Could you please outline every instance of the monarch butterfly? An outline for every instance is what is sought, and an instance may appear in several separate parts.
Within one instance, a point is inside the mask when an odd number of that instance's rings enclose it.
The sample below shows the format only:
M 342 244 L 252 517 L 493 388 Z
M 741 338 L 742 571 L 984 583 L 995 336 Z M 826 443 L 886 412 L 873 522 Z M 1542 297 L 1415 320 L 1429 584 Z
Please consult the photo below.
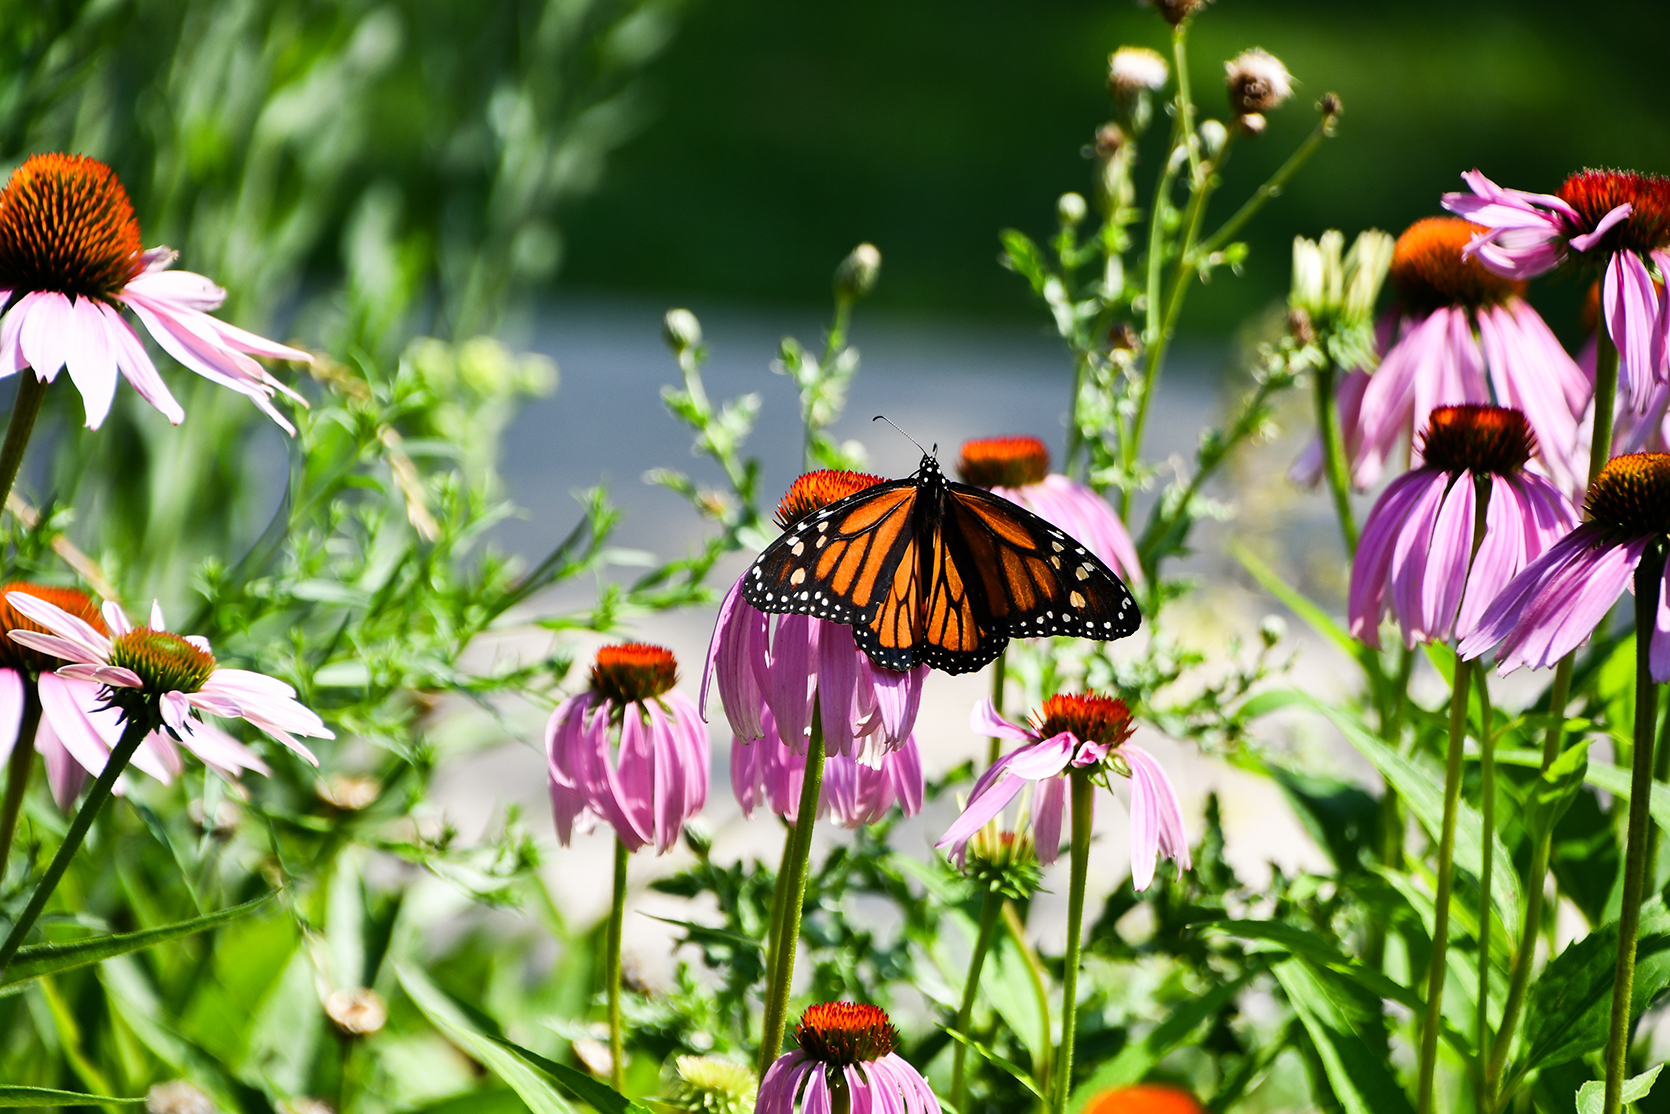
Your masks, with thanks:
M 912 477 L 873 485 L 828 505 L 792 525 L 762 553 L 744 577 L 743 594 L 748 603 L 764 612 L 802 614 L 852 627 L 856 643 L 877 665 L 903 671 L 922 663 L 951 674 L 971 672 L 994 660 L 1012 637 L 1068 635 L 1107 641 L 1131 635 L 1141 622 L 1136 602 L 1121 580 L 1077 540 L 1016 504 L 979 488 L 947 480 L 933 454 L 926 454 Z

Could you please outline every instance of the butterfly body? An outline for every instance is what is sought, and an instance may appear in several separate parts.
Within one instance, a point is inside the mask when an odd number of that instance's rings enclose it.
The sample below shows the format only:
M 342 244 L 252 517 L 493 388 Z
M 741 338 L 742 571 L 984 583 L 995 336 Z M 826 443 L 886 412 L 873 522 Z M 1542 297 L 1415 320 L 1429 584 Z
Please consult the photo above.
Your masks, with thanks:
M 867 487 L 796 521 L 759 557 L 744 578 L 743 597 L 760 611 L 805 615 L 852 627 L 856 643 L 877 665 L 901 671 L 922 664 L 953 674 L 975 671 L 996 658 L 1011 637 L 1066 635 L 1110 641 L 1133 633 L 1141 620 L 1137 605 L 1121 581 L 1077 540 L 1030 512 L 983 489 L 947 480 L 933 456 L 925 455 L 915 476 Z

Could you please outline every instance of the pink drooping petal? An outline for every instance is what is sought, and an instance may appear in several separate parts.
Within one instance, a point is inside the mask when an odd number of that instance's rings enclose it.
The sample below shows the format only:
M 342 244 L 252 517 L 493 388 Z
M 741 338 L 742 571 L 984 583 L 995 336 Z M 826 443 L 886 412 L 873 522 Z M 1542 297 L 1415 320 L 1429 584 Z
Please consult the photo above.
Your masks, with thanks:
M 1601 299 L 1603 322 L 1618 351 L 1619 386 L 1631 409 L 1638 413 L 1646 410 L 1652 388 L 1664 381 L 1665 342 L 1658 327 L 1660 314 L 1659 299 L 1650 275 L 1640 257 L 1629 251 L 1613 253 L 1602 281 Z
M 125 668 L 100 664 L 72 663 L 60 665 L 57 672 L 63 676 L 113 687 L 137 689 L 144 687 L 144 683 L 137 673 Z
M 105 321 L 106 335 L 116 366 L 140 396 L 160 412 L 173 424 L 177 425 L 184 421 L 184 411 L 162 380 L 145 348 L 130 326 L 113 307 L 101 302 L 96 304 Z
M 1661 582 L 1654 626 L 1649 646 L 1649 674 L 1654 682 L 1663 683 L 1670 680 L 1670 569 Z
M 1132 797 L 1134 803 L 1140 791 L 1152 813 L 1157 841 L 1158 858 L 1174 860 L 1178 865 L 1178 877 L 1193 866 L 1181 804 L 1171 780 L 1159 762 L 1147 751 L 1133 744 L 1127 744 L 1120 749 L 1131 771 Z M 1149 862 L 1149 880 L 1156 863 Z M 1136 822 L 1133 810 L 1133 834 Z
M 65 640 L 78 644 L 93 657 L 84 659 L 80 658 L 71 660 L 104 660 L 108 658 L 112 641 L 85 621 L 66 612 L 45 600 L 24 592 L 9 592 L 4 600 L 24 616 Z
M 1516 298 L 1502 305 L 1480 309 L 1475 317 L 1497 404 L 1522 411 L 1534 434 L 1538 460 L 1547 474 L 1562 490 L 1575 491 L 1580 482 L 1574 458 L 1579 449 L 1579 421 L 1589 403 L 1592 385 L 1534 310 Z M 1559 390 L 1550 390 L 1551 381 Z
M 607 744 L 587 749 L 595 767 L 590 778 L 593 788 L 593 804 L 629 849 L 634 851 L 654 841 L 654 741 L 635 706 L 628 704 L 620 728 L 620 740 L 615 762 L 609 761 Z M 609 726 L 609 717 L 600 712 L 600 730 L 606 732 Z
M 962 813 L 935 844 L 936 849 L 956 848 L 958 854 L 973 834 L 999 814 L 1027 784 L 1027 779 L 1005 773 L 986 786 L 983 791 L 977 790 Z
M 177 738 L 191 733 L 191 705 L 181 692 L 171 691 L 162 694 L 158 702 L 158 709 L 164 725 L 172 729 Z
M 113 601 L 105 601 L 101 606 L 101 615 L 113 636 L 118 637 L 128 634 L 134 629 L 121 607 Z
M 0 668 L 0 761 L 4 761 L 10 754 L 17 740 L 25 703 L 25 681 L 21 673 L 12 668 Z
M 997 713 L 994 702 L 990 698 L 986 698 L 975 705 L 970 718 L 970 729 L 975 735 L 991 737 L 1006 738 L 1030 742 L 1038 742 L 1038 735 L 1012 723 Z
M 225 301 L 226 291 L 204 276 L 185 271 L 157 270 L 142 273 L 127 283 L 126 289 L 140 294 L 152 300 L 202 312 L 217 310 Z
M 824 1071 L 820 1069 L 811 1073 L 801 1098 L 800 1108 L 803 1114 L 833 1114 L 833 1101 Z
M 225 346 L 215 329 L 198 321 L 213 322 L 213 318 L 147 298 L 130 290 L 119 297 L 136 314 L 159 345 L 184 366 L 211 381 L 248 397 L 277 424 L 293 437 L 295 428 L 270 402 L 276 388 L 276 381 L 248 356 Z
M 13 312 L 22 316 L 19 346 L 22 358 L 42 381 L 53 381 L 67 361 L 75 329 L 75 315 L 71 301 L 66 295 L 51 291 L 37 291 L 25 296 Z
M 711 683 L 717 677 L 723 709 L 734 733 L 741 739 L 761 738 L 759 711 L 763 698 L 757 677 L 766 671 L 765 655 L 767 616 L 747 603 L 742 594 L 743 581 L 739 577 L 722 601 L 704 668 L 700 702 L 705 713 Z
M 919 666 L 907 671 L 897 671 L 874 665 L 865 654 L 859 661 L 861 687 L 867 684 L 879 718 L 879 724 L 872 728 L 885 748 L 897 747 L 912 734 L 920 706 L 924 682 L 929 671 L 928 666 Z
M 1579 252 L 1587 252 L 1600 242 L 1615 225 L 1627 219 L 1632 211 L 1632 205 L 1628 202 L 1615 207 L 1603 216 L 1592 231 L 1571 237 L 1569 241 L 1571 248 Z
M 857 693 L 860 671 L 858 662 L 859 654 L 850 626 L 821 622 L 817 631 L 815 659 L 817 665 L 816 692 L 827 753 L 854 755 L 854 725 L 860 715 Z
M 1457 193 L 1444 194 L 1443 206 L 1488 230 L 1475 236 L 1463 253 L 1468 258 L 1476 257 L 1486 268 L 1511 279 L 1529 279 L 1552 269 L 1565 257 L 1565 239 L 1578 219 L 1574 210 L 1559 197 L 1502 189 L 1475 170 L 1461 175 L 1474 196 Z
M 1445 475 L 1435 469 L 1418 469 L 1394 480 L 1377 501 L 1366 520 L 1352 568 L 1348 601 L 1348 625 L 1352 637 L 1378 649 L 1380 619 L 1392 607 L 1392 595 L 1402 534 L 1411 531 L 1411 524 L 1419 508 L 1427 503 L 1435 504 L 1442 494 Z
M 198 721 L 191 724 L 191 731 L 181 736 L 182 744 L 208 766 L 230 779 L 235 779 L 247 769 L 270 777 L 270 768 L 253 750 L 221 729 L 205 722 Z
M 1032 804 L 1033 814 L 1032 824 L 1036 851 L 1040 862 L 1046 865 L 1052 864 L 1058 857 L 1062 841 L 1061 836 L 1066 806 L 1066 793 L 1068 782 L 1067 777 L 1053 777 L 1038 783 Z
M 64 342 L 66 368 L 83 401 L 86 428 L 97 429 L 106 417 L 114 398 L 118 376 L 114 340 L 101 302 L 82 296 L 71 305 L 71 329 Z
M 27 366 L 27 361 L 23 358 L 19 345 L 19 339 L 24 316 L 19 313 L 9 311 L 0 316 L 0 378 L 15 374 Z M 6 306 L 12 291 L 6 290 L 0 300 L 0 307 Z
M 550 791 L 557 835 L 562 846 L 569 846 L 578 821 L 588 814 L 588 797 L 581 781 L 588 766 L 588 760 L 581 749 L 594 741 L 594 736 L 586 727 L 586 718 L 594 700 L 593 694 L 586 692 L 569 698 L 556 709 L 548 722 L 545 739 Z
M 768 1069 L 760 1083 L 755 1106 L 755 1114 L 794 1114 L 795 1101 L 802 1082 L 807 1075 L 821 1070 L 821 1066 L 804 1052 L 797 1050 L 779 1057 Z
M 123 734 L 120 714 L 114 709 L 105 709 L 96 685 L 57 673 L 45 672 L 36 680 L 42 705 L 42 721 L 50 723 L 57 739 L 88 773 L 96 775 L 102 772 L 111 753 Z M 165 784 L 171 782 L 174 772 L 153 748 L 141 744 L 134 754 L 130 764 Z
M 1531 527 L 1524 520 L 1525 507 L 1512 479 L 1499 475 L 1489 475 L 1490 491 L 1487 502 L 1485 529 L 1467 575 L 1465 593 L 1455 625 L 1456 630 L 1471 631 L 1477 624 L 1485 610 L 1507 584 L 1528 563 L 1527 534 Z
M 55 801 L 61 811 L 68 812 L 84 786 L 88 776 L 86 769 L 61 742 L 50 722 L 43 717 L 36 731 L 36 750 L 42 757 L 49 787 Z
M 1449 641 L 1463 596 L 1471 557 L 1476 515 L 1476 488 L 1471 474 L 1464 472 L 1452 483 L 1437 516 L 1431 533 L 1419 590 L 1418 622 L 1411 625 L 1412 631 L 1421 641 Z
M 771 638 L 769 680 L 765 696 L 775 718 L 783 741 L 799 752 L 804 752 L 811 716 L 811 700 L 817 680 L 811 664 L 815 659 L 818 621 L 804 615 L 786 615 L 778 618 Z

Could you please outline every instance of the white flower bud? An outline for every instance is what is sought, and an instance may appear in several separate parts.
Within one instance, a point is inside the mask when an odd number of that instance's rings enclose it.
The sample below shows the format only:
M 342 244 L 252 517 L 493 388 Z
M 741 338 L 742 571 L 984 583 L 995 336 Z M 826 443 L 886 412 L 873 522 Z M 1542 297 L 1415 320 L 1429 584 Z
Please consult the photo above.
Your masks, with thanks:
M 675 308 L 667 312 L 664 318 L 664 338 L 669 347 L 678 352 L 697 347 L 702 343 L 702 331 L 698 319 L 691 311 L 681 308 Z
M 216 1114 L 217 1108 L 211 1099 L 195 1085 L 185 1079 L 177 1079 L 152 1086 L 146 1094 L 145 1105 L 148 1114 Z
M 1225 64 L 1230 103 L 1237 116 L 1267 112 L 1279 106 L 1292 95 L 1292 77 L 1278 58 L 1257 47 L 1245 51 Z
M 879 276 L 881 257 L 879 250 L 873 244 L 863 243 L 853 249 L 837 268 L 835 275 L 835 286 L 837 297 L 845 301 L 854 301 L 867 295 L 873 288 Z
M 1169 68 L 1162 54 L 1147 48 L 1125 46 L 1120 48 L 1110 56 L 1108 84 L 1110 94 L 1120 99 L 1129 99 L 1146 90 L 1160 90 L 1169 81 Z
M 1058 200 L 1057 207 L 1057 215 L 1061 224 L 1068 226 L 1075 226 L 1084 219 L 1087 213 L 1087 204 L 1083 196 L 1075 192 L 1064 193 Z
M 1197 133 L 1207 158 L 1216 159 L 1222 152 L 1228 137 L 1228 131 L 1222 122 L 1214 119 L 1206 119 L 1199 125 Z

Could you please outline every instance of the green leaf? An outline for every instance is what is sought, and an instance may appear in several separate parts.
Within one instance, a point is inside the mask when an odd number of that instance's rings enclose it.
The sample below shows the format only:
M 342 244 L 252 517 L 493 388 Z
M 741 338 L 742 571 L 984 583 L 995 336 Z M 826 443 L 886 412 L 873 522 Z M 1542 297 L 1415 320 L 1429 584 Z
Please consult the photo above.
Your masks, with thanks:
M 1603 1047 L 1607 1039 L 1618 942 L 1618 923 L 1611 922 L 1569 946 L 1543 969 L 1530 990 L 1522 1035 L 1522 1052 L 1516 1075 L 1571 1060 Z M 1642 907 L 1631 1015 L 1637 1018 L 1659 993 L 1670 986 L 1670 913 L 1657 897 Z
M 1660 1064 L 1641 1074 L 1623 1081 L 1621 1088 L 1621 1099 L 1623 1103 L 1633 1103 L 1647 1097 L 1664 1065 Z M 1584 1084 L 1579 1090 L 1576 1097 L 1576 1107 L 1578 1114 L 1602 1114 L 1604 1107 L 1605 1082 L 1600 1080 L 1592 1080 Z
M 1275 921 L 1224 918 L 1194 923 L 1201 928 L 1251 940 L 1265 941 L 1276 945 L 1284 952 L 1302 957 L 1318 966 L 1325 967 L 1347 977 L 1375 995 L 1418 1010 L 1423 1002 L 1416 991 L 1397 982 L 1384 974 L 1349 957 L 1320 935 L 1296 925 Z
M 951 1038 L 973 1050 L 980 1056 L 1009 1074 L 1040 1100 L 1047 1098 L 1024 1069 L 1005 1058 L 985 1048 L 978 1042 L 954 1029 L 941 1026 Z
M 1432 771 L 1421 767 L 1384 744 L 1354 715 L 1304 693 L 1296 693 L 1296 702 L 1306 704 L 1332 721 L 1360 753 L 1370 760 L 1399 793 L 1435 843 L 1440 835 L 1443 811 L 1443 778 L 1435 778 Z M 1463 800 L 1458 807 L 1455 840 L 1455 863 L 1479 877 L 1484 836 L 1482 820 L 1477 810 Z M 1505 925 L 1518 925 L 1521 918 L 1521 900 L 1517 878 L 1511 869 L 1497 869 L 1492 872 L 1492 902 Z M 1492 832 L 1495 862 L 1500 865 L 1512 862 L 1497 836 Z
M 100 936 L 71 942 L 33 945 L 20 948 L 13 961 L 0 976 L 0 987 L 95 964 L 107 959 L 194 934 L 245 916 L 275 896 L 277 890 L 256 899 L 224 910 L 172 924 L 130 933 Z
M 1281 579 L 1279 574 L 1238 541 L 1232 540 L 1229 546 L 1230 553 L 1262 586 L 1284 604 L 1317 633 L 1330 641 L 1349 657 L 1362 661 L 1373 651 L 1351 637 L 1342 626 L 1307 597 Z
M 416 969 L 397 963 L 394 970 L 404 991 L 435 1026 L 498 1075 L 537 1114 L 570 1114 L 573 1108 L 551 1086 L 556 1083 L 603 1114 L 650 1114 L 647 1110 L 585 1073 L 549 1060 L 480 1027 L 461 1006 Z
M 147 1100 L 143 1097 L 131 1098 L 118 1098 L 92 1095 L 53 1089 L 22 1086 L 0 1085 L 0 1108 L 84 1106 L 122 1104 L 143 1104 Z
M 1326 968 L 1318 968 L 1302 958 L 1292 958 L 1271 968 L 1309 1035 L 1336 1099 L 1346 1114 L 1412 1114 L 1411 1107 L 1389 1063 L 1382 1002 L 1351 981 Z
M 1627 801 L 1630 795 L 1631 783 L 1630 771 L 1612 764 L 1590 761 L 1582 778 L 1588 784 Z M 1649 803 L 1649 813 L 1660 828 L 1670 831 L 1670 786 L 1654 782 Z M 1496 752 L 1496 760 L 1500 763 L 1520 766 L 1537 767 L 1541 765 L 1541 751 L 1529 748 L 1514 748 Z
M 1573 803 L 1585 780 L 1588 769 L 1588 741 L 1584 740 L 1560 754 L 1532 787 L 1527 799 L 1526 824 L 1533 835 L 1539 837 L 1552 829 Z
M 1254 967 L 1232 982 L 1217 984 L 1205 993 L 1183 1003 L 1141 1040 L 1127 1045 L 1116 1057 L 1100 1066 L 1071 1093 L 1067 1109 L 1074 1114 L 1083 1110 L 1091 1098 L 1103 1091 L 1140 1082 L 1159 1061 L 1189 1040 L 1202 1025 L 1232 1002 L 1241 991 L 1264 968 Z

